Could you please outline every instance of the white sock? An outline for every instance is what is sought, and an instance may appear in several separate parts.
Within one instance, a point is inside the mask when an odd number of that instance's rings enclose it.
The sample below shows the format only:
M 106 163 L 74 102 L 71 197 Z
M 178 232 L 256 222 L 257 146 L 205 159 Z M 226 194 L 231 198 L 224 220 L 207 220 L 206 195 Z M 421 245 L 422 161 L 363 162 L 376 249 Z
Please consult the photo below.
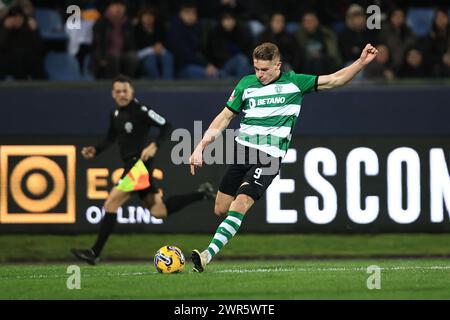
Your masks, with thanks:
M 207 264 L 209 264 L 212 258 L 212 257 L 208 250 L 204 250 L 203 253 L 207 252 L 206 253 L 206 254 L 207 260 L 206 258 Z

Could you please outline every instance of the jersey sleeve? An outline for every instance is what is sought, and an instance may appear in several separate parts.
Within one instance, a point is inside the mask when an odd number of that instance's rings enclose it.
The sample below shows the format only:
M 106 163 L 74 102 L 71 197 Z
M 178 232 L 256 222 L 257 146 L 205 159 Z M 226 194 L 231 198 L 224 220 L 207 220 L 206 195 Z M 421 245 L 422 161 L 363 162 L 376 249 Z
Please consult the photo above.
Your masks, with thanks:
M 243 98 L 242 100 L 244 90 L 243 81 L 241 80 L 237 85 L 231 94 L 226 104 L 226 105 L 231 111 L 235 113 L 240 113 L 244 106 Z
M 144 105 L 140 106 L 142 112 L 144 113 L 144 116 L 146 120 L 150 125 L 155 126 L 159 128 L 159 134 L 156 139 L 156 144 L 160 147 L 162 143 L 166 141 L 169 136 L 170 131 L 172 127 L 172 126 L 163 116 L 159 114 L 154 110 Z
M 300 88 L 301 92 L 305 94 L 310 92 L 317 91 L 318 80 L 318 76 L 316 75 L 298 74 L 294 74 L 293 77 L 294 83 Z

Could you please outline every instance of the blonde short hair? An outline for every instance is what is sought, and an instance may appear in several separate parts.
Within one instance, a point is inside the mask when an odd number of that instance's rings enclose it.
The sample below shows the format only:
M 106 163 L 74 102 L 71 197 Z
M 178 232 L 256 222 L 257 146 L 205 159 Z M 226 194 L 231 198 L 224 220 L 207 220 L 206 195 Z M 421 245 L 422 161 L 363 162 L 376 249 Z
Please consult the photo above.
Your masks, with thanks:
M 270 61 L 276 60 L 280 59 L 280 53 L 279 49 L 275 44 L 268 42 L 264 43 L 263 43 L 255 48 L 253 52 L 253 59 L 259 60 Z

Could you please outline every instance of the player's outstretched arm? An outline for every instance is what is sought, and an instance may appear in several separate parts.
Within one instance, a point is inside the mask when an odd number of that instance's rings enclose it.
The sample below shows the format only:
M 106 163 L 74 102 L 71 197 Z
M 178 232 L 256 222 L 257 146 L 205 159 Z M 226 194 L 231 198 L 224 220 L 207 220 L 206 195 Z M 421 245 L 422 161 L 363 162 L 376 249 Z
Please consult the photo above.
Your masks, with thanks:
M 207 130 L 204 135 L 201 141 L 194 150 L 192 154 L 189 159 L 191 174 L 195 176 L 195 169 L 202 166 L 203 162 L 202 154 L 204 149 L 211 143 L 227 128 L 229 124 L 236 114 L 234 113 L 226 107 L 216 117 L 212 122 Z
M 332 74 L 328 75 L 323 75 L 318 77 L 318 90 L 330 89 L 342 86 L 346 84 L 352 80 L 364 67 L 366 65 L 373 61 L 377 55 L 378 51 L 375 47 L 368 43 L 363 50 L 359 59 L 349 66 L 342 69 Z

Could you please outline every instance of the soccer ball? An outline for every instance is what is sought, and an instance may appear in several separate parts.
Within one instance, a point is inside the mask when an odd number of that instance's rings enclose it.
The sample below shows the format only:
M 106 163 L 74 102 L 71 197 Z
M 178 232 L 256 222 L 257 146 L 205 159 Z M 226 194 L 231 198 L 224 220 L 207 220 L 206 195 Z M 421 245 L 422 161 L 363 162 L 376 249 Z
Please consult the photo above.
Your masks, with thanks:
M 154 257 L 154 263 L 155 267 L 159 273 L 178 273 L 184 271 L 185 262 L 185 258 L 182 252 L 178 247 L 174 246 L 164 246 L 157 251 Z

